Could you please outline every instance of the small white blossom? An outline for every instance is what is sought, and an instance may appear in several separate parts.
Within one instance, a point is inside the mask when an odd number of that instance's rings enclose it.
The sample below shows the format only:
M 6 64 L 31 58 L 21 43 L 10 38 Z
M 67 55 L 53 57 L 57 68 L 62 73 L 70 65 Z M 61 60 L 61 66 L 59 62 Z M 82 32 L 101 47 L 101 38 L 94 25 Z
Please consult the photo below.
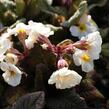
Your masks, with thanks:
M 40 37 L 40 35 L 42 35 L 46 37 L 50 37 L 49 36 L 54 34 L 54 33 L 51 29 L 51 28 L 41 23 L 34 22 L 32 21 L 27 22 L 29 23 L 29 27 L 31 28 L 31 32 L 30 32 L 28 37 L 25 41 L 26 47 L 29 49 L 33 48 L 35 43 L 37 43 L 38 37 Z
M 5 57 L 5 61 L 8 63 L 10 63 L 16 65 L 18 61 L 18 57 L 14 54 L 10 53 L 7 53 Z
M 87 37 L 82 37 L 81 40 L 83 40 L 87 41 L 88 46 L 87 47 L 87 51 L 86 49 L 87 53 L 91 56 L 91 58 L 95 59 L 99 59 L 99 55 L 101 51 L 102 38 L 101 37 L 99 32 L 97 31 L 92 33 L 91 33 L 86 36 Z
M 32 29 L 33 30 L 37 32 L 37 33 L 42 35 L 46 37 L 50 37 L 49 36 L 54 34 L 54 31 L 51 30 L 51 28 L 41 23 L 33 22 L 34 21 L 29 21 L 28 23 L 29 25 Z
M 74 36 L 79 38 L 79 39 L 83 36 L 85 36 L 89 34 L 90 33 L 94 32 L 98 30 L 98 28 L 95 22 L 92 20 L 90 15 L 85 14 L 85 15 L 82 16 L 78 24 L 77 25 L 73 25 L 70 27 L 70 31 L 73 37 Z
M 87 72 L 89 72 L 93 70 L 94 69 L 94 65 L 93 60 L 90 55 L 86 52 L 82 50 L 76 49 L 75 53 L 73 54 L 73 58 L 75 65 L 80 66 L 81 64 L 82 70 L 82 71 Z
M 0 65 L 1 68 L 4 72 L 2 75 L 5 81 L 6 82 L 10 85 L 14 87 L 20 84 L 21 79 L 22 75 L 22 73 L 15 65 L 3 62 L 1 62 Z
M 53 73 L 48 81 L 48 84 L 55 84 L 57 89 L 64 89 L 73 87 L 77 85 L 81 82 L 82 77 L 76 72 L 72 70 L 70 70 L 66 67 L 63 68 L 58 70 L 54 72 Z
M 6 53 L 6 51 L 12 47 L 12 43 L 9 39 L 1 37 L 0 38 L 0 55 L 2 55 Z
M 30 33 L 31 29 L 28 25 L 26 25 L 23 23 L 18 23 L 15 28 L 11 29 L 10 30 L 9 28 L 7 32 L 11 35 L 25 34 L 28 35 Z

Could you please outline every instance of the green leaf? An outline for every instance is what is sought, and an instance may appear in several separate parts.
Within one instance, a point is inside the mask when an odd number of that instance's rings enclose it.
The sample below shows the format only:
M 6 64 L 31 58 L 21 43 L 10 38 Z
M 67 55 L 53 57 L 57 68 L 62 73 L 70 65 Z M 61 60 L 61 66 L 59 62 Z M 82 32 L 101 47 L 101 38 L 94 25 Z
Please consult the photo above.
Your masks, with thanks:
M 15 0 L 16 6 L 16 12 L 18 16 L 22 16 L 24 12 L 25 8 L 25 4 L 24 0 Z
M 102 45 L 102 54 L 107 57 L 109 57 L 109 43 L 106 43 Z

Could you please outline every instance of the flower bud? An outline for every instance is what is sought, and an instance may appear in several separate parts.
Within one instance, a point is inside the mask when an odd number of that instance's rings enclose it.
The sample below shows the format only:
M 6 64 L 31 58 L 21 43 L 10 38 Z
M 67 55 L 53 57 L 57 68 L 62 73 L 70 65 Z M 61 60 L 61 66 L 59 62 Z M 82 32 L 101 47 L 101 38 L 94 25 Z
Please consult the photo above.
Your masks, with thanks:
M 64 67 L 68 67 L 68 64 L 66 60 L 62 59 L 58 60 L 57 66 L 59 70 L 60 69 Z
M 16 55 L 11 53 L 7 53 L 5 59 L 6 62 L 10 63 L 15 65 L 16 63 L 17 65 L 18 59 Z

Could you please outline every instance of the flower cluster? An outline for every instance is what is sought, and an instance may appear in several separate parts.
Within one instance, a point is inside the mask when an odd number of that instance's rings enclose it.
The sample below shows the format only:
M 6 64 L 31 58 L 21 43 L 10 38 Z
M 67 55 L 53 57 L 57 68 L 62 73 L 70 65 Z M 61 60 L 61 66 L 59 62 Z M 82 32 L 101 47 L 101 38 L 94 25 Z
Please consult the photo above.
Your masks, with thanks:
M 29 25 L 25 25 L 24 23 L 18 23 L 14 28 L 10 29 L 7 30 L 7 32 L 2 34 L 0 38 L 0 67 L 1 69 L 4 73 L 2 75 L 4 79 L 8 84 L 12 86 L 16 86 L 20 84 L 21 78 L 23 73 L 24 72 L 20 71 L 19 65 L 18 67 L 19 60 L 23 59 L 28 54 L 26 53 L 30 50 L 29 49 L 33 48 L 35 43 L 37 43 L 38 39 L 38 37 L 42 35 L 42 36 L 47 37 L 50 35 L 53 35 L 54 32 L 48 27 L 47 27 L 41 23 L 38 23 L 31 21 L 27 24 Z M 16 48 L 14 48 L 13 44 L 14 42 L 12 40 L 12 36 L 17 37 L 18 37 L 19 40 L 22 44 L 24 48 L 24 52 L 23 53 L 19 52 Z
M 86 14 L 84 14 L 81 18 L 79 22 L 78 26 L 71 26 L 70 30 L 72 35 L 75 36 L 79 37 L 80 40 L 76 42 L 70 41 L 66 44 L 67 41 L 62 42 L 56 45 L 52 44 L 48 37 L 54 34 L 54 32 L 50 26 L 35 22 L 29 20 L 28 25 L 27 25 L 23 23 L 19 23 L 13 28 L 11 28 L 7 29 L 7 32 L 2 34 L 0 38 L 0 67 L 3 72 L 4 72 L 2 75 L 4 79 L 9 85 L 13 86 L 17 86 L 21 82 L 21 78 L 23 73 L 20 69 L 19 66 L 20 60 L 23 60 L 28 54 L 29 56 L 29 50 L 30 50 L 35 47 L 35 43 L 38 43 L 42 48 L 51 52 L 55 55 L 57 61 L 56 62 L 57 70 L 53 72 L 48 81 L 48 84 L 56 84 L 56 88 L 59 89 L 64 89 L 73 87 L 77 85 L 81 82 L 82 76 L 81 76 L 76 72 L 74 70 L 70 70 L 69 68 L 69 64 L 65 58 L 64 60 L 64 55 L 67 54 L 72 57 L 75 64 L 75 65 L 80 66 L 81 64 L 82 70 L 82 71 L 87 72 L 94 70 L 94 65 L 93 61 L 99 59 L 99 55 L 101 51 L 101 47 L 102 41 L 100 34 L 97 30 L 97 27 L 93 21 L 92 21 L 90 16 Z M 13 45 L 14 41 L 12 39 L 13 36 L 18 38 L 19 42 L 22 44 L 24 52 L 20 52 L 16 47 L 15 49 Z M 84 22 L 83 19 L 87 19 Z

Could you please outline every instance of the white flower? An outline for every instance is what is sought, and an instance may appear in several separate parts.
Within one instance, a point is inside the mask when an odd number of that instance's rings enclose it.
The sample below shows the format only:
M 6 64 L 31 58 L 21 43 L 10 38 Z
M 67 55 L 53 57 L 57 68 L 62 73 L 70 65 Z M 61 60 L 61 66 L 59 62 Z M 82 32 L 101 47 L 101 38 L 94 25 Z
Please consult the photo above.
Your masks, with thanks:
M 34 43 L 38 43 L 37 42 L 39 35 L 35 29 L 33 28 L 30 33 L 29 36 L 25 41 L 26 46 L 29 50 L 30 49 L 34 47 Z
M 1 68 L 4 72 L 2 75 L 5 81 L 6 82 L 10 85 L 12 86 L 16 86 L 20 84 L 21 79 L 22 75 L 22 73 L 15 65 L 3 62 L 1 62 L 0 65 Z
M 72 70 L 67 69 L 69 68 L 64 67 L 64 68 L 58 70 L 54 72 L 53 73 L 48 81 L 48 84 L 55 84 L 57 89 L 64 89 L 73 87 L 77 85 L 81 82 L 82 77 L 76 72 Z
M 81 41 L 83 40 L 87 41 L 87 48 L 86 46 L 87 50 L 86 49 L 87 53 L 91 56 L 91 58 L 95 59 L 99 59 L 99 55 L 101 51 L 102 38 L 101 37 L 99 32 L 97 31 L 92 33 L 91 33 L 86 36 L 87 37 L 83 37 L 82 36 Z
M 6 51 L 12 47 L 12 43 L 9 39 L 1 37 L 0 38 L 0 55 L 2 55 L 6 53 Z
M 26 25 L 23 23 L 18 23 L 15 28 L 11 29 L 8 29 L 7 32 L 11 35 L 25 34 L 28 35 L 30 33 L 31 29 L 28 25 Z
M 37 33 L 47 37 L 49 37 L 49 36 L 54 34 L 54 31 L 51 30 L 51 28 L 41 23 L 33 22 L 34 21 L 30 21 L 28 22 L 29 26 L 33 29 L 31 30 L 35 29 L 33 30 L 37 32 Z
M 29 49 L 33 48 L 35 43 L 37 43 L 38 37 L 40 37 L 40 35 L 42 35 L 46 37 L 50 37 L 49 36 L 54 34 L 54 33 L 51 29 L 51 28 L 41 23 L 34 22 L 32 21 L 27 22 L 29 23 L 29 27 L 31 28 L 31 32 L 30 32 L 28 37 L 25 41 L 26 47 Z
M 84 14 L 81 18 L 78 24 L 76 25 L 74 25 L 70 27 L 70 31 L 73 37 L 74 36 L 79 38 L 79 39 L 83 36 L 85 36 L 90 33 L 94 32 L 98 30 L 98 28 L 95 22 L 92 20 L 90 15 Z
M 18 61 L 18 57 L 14 54 L 10 53 L 7 53 L 5 59 L 6 62 L 9 63 L 16 65 Z
M 82 71 L 87 72 L 89 72 L 93 70 L 94 69 L 94 65 L 93 60 L 90 55 L 86 52 L 82 50 L 76 49 L 75 53 L 73 54 L 73 58 L 75 65 L 80 66 L 81 64 L 82 70 Z

